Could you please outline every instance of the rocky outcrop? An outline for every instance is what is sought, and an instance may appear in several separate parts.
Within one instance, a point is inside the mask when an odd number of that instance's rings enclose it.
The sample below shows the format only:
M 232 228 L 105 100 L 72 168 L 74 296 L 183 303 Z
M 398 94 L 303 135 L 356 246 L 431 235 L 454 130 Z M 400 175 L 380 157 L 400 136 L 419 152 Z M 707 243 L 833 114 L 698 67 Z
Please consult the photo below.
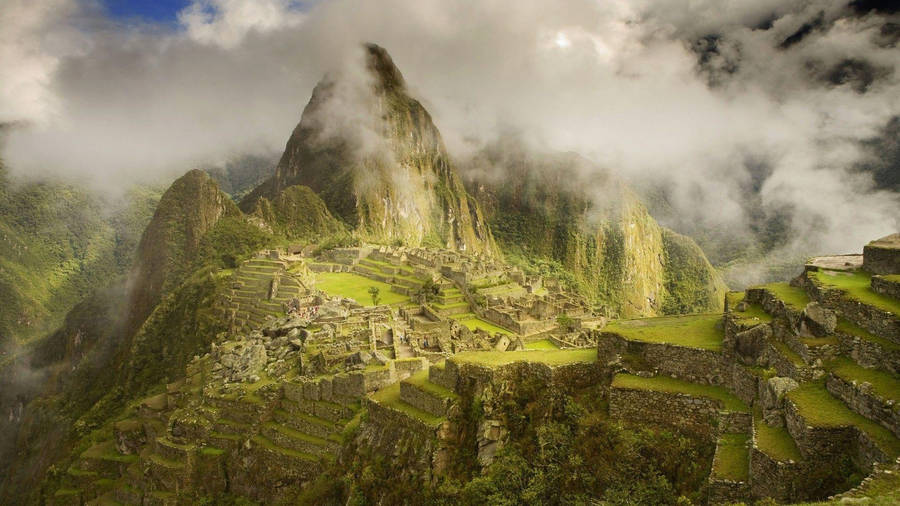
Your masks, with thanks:
M 371 44 L 364 46 L 365 72 L 352 68 L 327 76 L 316 87 L 298 125 L 291 136 L 273 178 L 242 201 L 244 210 L 251 210 L 261 197 L 276 199 L 281 192 L 294 185 L 306 185 L 319 194 L 331 212 L 365 240 L 386 243 L 399 241 L 415 247 L 425 243 L 476 253 L 496 254 L 495 244 L 477 203 L 468 195 L 451 163 L 440 134 L 426 109 L 408 93 L 403 77 L 384 48 Z

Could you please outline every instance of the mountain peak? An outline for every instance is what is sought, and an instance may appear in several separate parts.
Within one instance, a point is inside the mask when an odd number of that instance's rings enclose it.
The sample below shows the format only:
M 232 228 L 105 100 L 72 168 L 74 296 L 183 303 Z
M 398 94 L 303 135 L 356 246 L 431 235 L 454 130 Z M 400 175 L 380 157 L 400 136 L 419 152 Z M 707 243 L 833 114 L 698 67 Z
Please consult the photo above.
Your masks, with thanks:
M 373 43 L 366 43 L 364 46 L 366 57 L 366 62 L 368 70 L 377 78 L 376 87 L 381 91 L 405 91 L 405 81 L 401 72 L 396 66 L 388 52 L 382 47 Z
M 364 44 L 365 64 L 374 79 L 373 88 L 361 88 L 352 81 L 353 72 L 328 75 L 317 85 L 287 145 L 273 178 L 248 196 L 240 205 L 246 210 L 253 209 L 261 196 L 272 200 L 292 185 L 308 186 L 321 197 L 330 212 L 364 240 L 382 243 L 400 242 L 414 247 L 426 244 L 478 253 L 496 254 L 496 246 L 477 203 L 466 191 L 446 151 L 441 135 L 424 106 L 407 92 L 404 78 L 385 49 L 375 44 Z

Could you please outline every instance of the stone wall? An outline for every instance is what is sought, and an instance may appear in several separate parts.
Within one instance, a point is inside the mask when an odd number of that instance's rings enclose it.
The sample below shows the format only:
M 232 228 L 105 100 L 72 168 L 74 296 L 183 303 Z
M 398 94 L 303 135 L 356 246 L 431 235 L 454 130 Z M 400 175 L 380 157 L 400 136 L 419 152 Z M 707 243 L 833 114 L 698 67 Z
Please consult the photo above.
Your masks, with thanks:
M 864 367 L 875 367 L 889 372 L 893 374 L 900 374 L 900 347 L 887 347 L 877 342 L 841 332 L 836 332 L 836 335 L 840 341 L 843 353 L 848 355 L 856 362 Z
M 733 373 L 732 369 L 722 352 L 658 343 L 650 343 L 628 340 L 617 334 L 609 332 L 601 332 L 598 337 L 598 356 L 607 361 L 615 354 L 632 354 L 639 355 L 650 369 L 656 373 L 703 384 L 722 385 L 728 384 Z
M 895 246 L 891 247 L 882 247 L 876 244 L 879 241 L 874 241 L 863 248 L 863 269 L 874 274 L 900 274 L 900 248 Z
M 900 344 L 900 318 L 893 314 L 845 297 L 841 291 L 825 287 L 810 278 L 808 272 L 796 279 L 813 299 L 821 303 L 861 327 L 876 335 Z
M 730 379 L 726 383 L 727 388 L 735 395 L 750 406 L 754 405 L 760 393 L 760 387 L 764 382 L 763 378 L 744 366 L 736 362 L 731 365 L 731 374 Z
M 750 482 L 752 494 L 757 497 L 770 497 L 780 502 L 801 500 L 805 498 L 803 491 L 796 489 L 796 477 L 806 473 L 805 466 L 801 463 L 793 461 L 779 461 L 770 457 L 756 447 L 756 435 L 754 430 L 754 444 L 750 451 L 750 472 L 751 478 Z
M 850 455 L 857 465 L 865 469 L 871 469 L 876 462 L 887 462 L 889 458 L 866 433 L 852 426 L 832 427 L 814 427 L 808 424 L 798 412 L 796 407 L 790 399 L 786 399 L 785 406 L 785 420 L 787 429 L 797 444 L 802 454 L 806 457 L 811 457 L 820 462 L 824 459 L 833 458 L 838 458 L 842 455 Z
M 689 396 L 683 394 L 611 387 L 609 393 L 609 412 L 611 417 L 637 422 L 657 424 L 675 427 L 706 435 L 711 438 L 715 436 L 714 425 L 722 408 L 721 402 L 711 399 Z
M 888 280 L 881 276 L 876 275 L 871 278 L 871 289 L 877 293 L 897 299 L 900 299 L 900 282 Z
M 874 394 L 869 386 L 862 384 L 854 384 L 834 374 L 828 374 L 826 381 L 826 388 L 833 395 L 848 405 L 854 411 L 871 420 L 875 421 L 889 430 L 896 436 L 900 438 L 900 414 L 893 404 L 888 402 Z
M 417 408 L 437 416 L 446 416 L 450 407 L 451 402 L 449 398 L 437 397 L 429 394 L 415 385 L 405 382 L 400 382 L 400 398 L 405 402 Z
M 750 485 L 746 482 L 737 482 L 714 477 L 710 477 L 708 485 L 708 503 L 713 505 L 720 504 L 730 504 L 741 503 L 749 497 L 751 493 Z

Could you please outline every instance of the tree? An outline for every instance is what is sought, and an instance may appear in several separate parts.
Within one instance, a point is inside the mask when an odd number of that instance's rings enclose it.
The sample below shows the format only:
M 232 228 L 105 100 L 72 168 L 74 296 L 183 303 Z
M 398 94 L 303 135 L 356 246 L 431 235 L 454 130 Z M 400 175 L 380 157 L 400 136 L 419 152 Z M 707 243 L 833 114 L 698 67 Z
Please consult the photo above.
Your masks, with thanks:
M 368 293 L 370 294 L 372 301 L 373 305 L 378 306 L 380 299 L 380 289 L 375 286 L 370 286 L 368 289 Z

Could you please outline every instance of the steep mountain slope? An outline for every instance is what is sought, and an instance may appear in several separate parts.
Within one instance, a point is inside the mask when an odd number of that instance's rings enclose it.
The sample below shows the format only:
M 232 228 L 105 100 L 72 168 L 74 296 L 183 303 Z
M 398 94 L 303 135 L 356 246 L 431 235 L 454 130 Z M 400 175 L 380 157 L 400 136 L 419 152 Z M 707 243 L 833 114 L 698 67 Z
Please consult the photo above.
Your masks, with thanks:
M 271 201 L 265 197 L 260 197 L 255 203 L 255 207 L 250 215 L 250 219 L 267 229 L 278 235 L 286 238 L 319 241 L 333 234 L 346 232 L 345 228 L 338 220 L 334 218 L 321 198 L 307 186 L 295 185 L 284 189 Z
M 467 165 L 464 171 L 473 193 L 482 205 L 493 232 L 504 251 L 514 255 L 555 261 L 572 274 L 580 291 L 603 306 L 608 314 L 630 317 L 682 312 L 721 311 L 725 289 L 722 280 L 693 241 L 660 227 L 634 193 L 620 181 L 590 165 L 588 161 L 574 154 L 539 155 L 531 153 L 518 142 L 490 146 Z
M 162 197 L 152 220 L 144 232 L 139 245 L 136 261 L 131 273 L 134 283 L 131 293 L 131 310 L 129 328 L 137 328 L 151 312 L 165 292 L 170 291 L 187 273 L 193 259 L 199 251 L 202 237 L 224 218 L 241 216 L 240 211 L 227 195 L 220 191 L 214 180 L 205 171 L 192 170 L 174 182 Z
M 122 201 L 110 205 L 83 189 L 58 183 L 32 182 L 19 184 L 8 181 L 4 168 L 0 165 L 0 302 L 0 354 L 7 345 L 20 344 L 51 332 L 61 323 L 66 312 L 93 290 L 127 271 L 131 263 L 139 235 L 149 219 L 159 194 L 148 188 L 136 188 L 125 195 Z
M 353 69 L 326 77 L 316 87 L 299 123 L 288 142 L 273 178 L 242 201 L 242 208 L 249 213 L 260 197 L 274 198 L 286 188 L 298 184 L 307 186 L 320 195 L 332 213 L 363 239 L 379 242 L 401 241 L 411 245 L 429 244 L 457 249 L 495 254 L 495 245 L 478 206 L 466 192 L 450 161 L 440 134 L 424 107 L 408 94 L 403 77 L 385 50 L 375 45 L 365 45 L 365 72 Z

